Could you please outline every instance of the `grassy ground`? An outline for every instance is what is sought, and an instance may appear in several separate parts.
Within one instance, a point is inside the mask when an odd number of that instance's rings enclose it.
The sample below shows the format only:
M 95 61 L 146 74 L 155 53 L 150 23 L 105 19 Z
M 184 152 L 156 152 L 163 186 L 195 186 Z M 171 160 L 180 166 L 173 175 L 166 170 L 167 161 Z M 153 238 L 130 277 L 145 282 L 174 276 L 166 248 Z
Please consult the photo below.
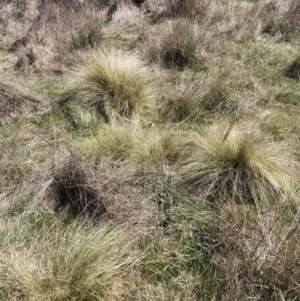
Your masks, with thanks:
M 0 232 L 0 300 L 61 301 L 199 300 L 203 301 L 256 300 L 300 300 L 299 158 L 300 68 L 300 6 L 297 0 L 260 0 L 256 1 L 198 0 L 99 1 L 5 0 L 0 3 Z

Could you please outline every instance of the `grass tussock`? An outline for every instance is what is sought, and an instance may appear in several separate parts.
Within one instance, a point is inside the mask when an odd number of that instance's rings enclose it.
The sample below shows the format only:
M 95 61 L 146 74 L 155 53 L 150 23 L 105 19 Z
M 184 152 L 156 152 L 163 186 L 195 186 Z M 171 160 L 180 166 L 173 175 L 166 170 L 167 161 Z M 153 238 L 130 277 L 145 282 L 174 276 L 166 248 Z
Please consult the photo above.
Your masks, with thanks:
M 9 244 L 1 250 L 0 263 L 3 272 L 1 278 L 1 296 L 6 300 L 17 300 L 44 301 L 51 300 L 55 301 L 74 300 L 88 301 L 97 300 L 110 300 L 120 294 L 126 282 L 126 276 L 129 272 L 129 268 L 137 261 L 137 253 L 132 250 L 128 253 L 128 249 L 131 244 L 122 231 L 105 226 L 96 229 L 74 222 L 68 226 L 60 222 L 56 222 L 47 227 L 43 228 L 31 239 L 30 243 L 26 245 L 20 241 L 18 251 Z
M 204 78 L 196 78 L 196 73 L 192 73 L 194 74 L 185 78 L 175 78 L 176 86 L 170 88 L 170 84 L 167 86 L 161 88 L 163 92 L 168 89 L 168 93 L 164 94 L 163 99 L 163 109 L 161 112 L 161 118 L 165 119 L 172 122 L 200 122 L 204 120 L 210 113 L 206 101 L 210 88 L 208 76 Z M 171 78 L 172 82 L 174 80 Z
M 119 51 L 107 51 L 103 52 L 99 51 L 92 51 L 84 54 L 81 59 L 82 63 L 70 74 L 66 84 L 64 96 L 68 102 L 84 106 L 94 106 L 106 121 L 110 121 L 114 116 L 119 116 L 129 118 L 135 116 L 148 117 L 152 115 L 155 110 L 156 104 L 156 97 L 155 88 L 150 70 L 136 55 L 129 55 Z
M 78 145 L 82 154 L 89 159 L 98 160 L 102 158 L 109 158 L 117 162 L 124 161 L 130 164 L 132 169 L 136 171 L 145 168 L 154 169 L 159 168 L 163 165 L 173 165 L 186 155 L 186 141 L 182 132 L 168 129 L 161 130 L 154 127 L 144 129 L 140 127 L 140 123 L 135 121 L 130 124 L 124 125 L 115 124 L 109 125 L 103 125 L 95 136 L 79 141 Z
M 300 23 L 300 3 L 296 0 L 292 0 L 294 1 L 290 1 L 290 5 L 285 16 L 285 20 L 287 21 L 289 26 L 292 28 L 294 28 L 299 31 Z
M 239 89 L 239 79 L 236 79 L 231 73 L 226 70 L 217 72 L 214 70 L 208 72 L 204 78 L 196 78 L 193 76 L 178 80 L 176 87 L 172 88 L 169 92 L 164 95 L 163 109 L 161 112 L 161 117 L 173 122 L 190 122 L 188 123 L 199 122 L 211 119 L 221 114 L 229 114 L 236 111 L 239 107 L 239 102 L 235 97 L 235 89 Z
M 122 29 L 140 25 L 145 21 L 145 17 L 143 13 L 140 8 L 139 8 L 135 5 L 128 3 L 130 4 L 127 4 L 122 2 L 117 6 L 116 11 L 112 14 L 111 19 L 111 23 L 116 25 L 122 28 Z
M 231 200 L 254 203 L 259 206 L 275 202 L 283 196 L 292 198 L 296 193 L 294 185 L 297 183 L 297 168 L 298 164 L 293 157 L 293 154 L 288 150 L 286 145 L 279 143 L 275 143 L 258 131 L 247 128 L 221 124 L 212 126 L 201 133 L 195 135 L 194 140 L 195 146 L 191 156 L 182 166 L 180 171 L 182 175 L 182 179 L 194 188 L 198 194 L 206 196 L 210 200 L 217 203 L 222 203 Z
M 200 62 L 199 51 L 199 44 L 203 38 L 199 32 L 189 20 L 179 19 L 165 24 L 159 35 L 149 33 L 144 42 L 145 44 L 145 52 L 150 61 L 168 68 L 177 68 L 190 67 Z
M 268 34 L 274 37 L 279 40 L 289 41 L 296 37 L 299 33 L 299 27 L 300 23 L 299 14 L 300 9 L 299 2 L 294 0 L 289 0 L 284 2 L 280 1 L 266 1 L 258 2 L 252 9 L 257 12 L 261 23 L 263 24 L 262 29 L 262 33 Z
M 93 224 L 97 225 L 101 222 L 109 222 L 130 229 L 132 238 L 148 231 L 156 221 L 157 210 L 156 206 L 141 198 L 142 194 L 142 189 L 141 185 L 137 185 L 138 180 L 135 174 L 136 170 L 132 170 L 132 164 L 127 163 L 120 161 L 114 162 L 111 157 L 109 158 L 103 156 L 100 158 L 95 156 L 92 158 L 97 164 L 86 163 L 72 156 L 61 167 L 55 170 L 50 186 L 46 193 L 49 200 L 55 202 L 55 209 L 66 213 L 74 217 L 87 217 Z M 90 146 L 85 147 L 90 148 Z
M 202 120 L 204 116 L 203 106 L 201 105 L 201 101 L 204 95 L 201 84 L 193 83 L 188 83 L 190 84 L 182 85 L 178 84 L 175 89 L 169 92 L 165 100 L 162 112 L 162 117 L 173 122 L 194 121 L 198 120 Z
M 241 206 L 231 203 L 224 207 L 212 223 L 213 230 L 215 234 L 214 262 L 218 268 L 220 281 L 223 288 L 223 296 L 224 300 L 244 300 L 248 298 L 252 298 L 256 300 L 270 300 L 299 299 L 299 292 L 298 282 L 299 268 L 297 262 L 299 259 L 299 228 L 296 226 L 299 212 L 294 215 L 287 204 L 269 207 L 259 213 L 248 206 Z
M 135 125 L 129 126 L 123 125 L 123 126 L 112 124 L 114 125 L 102 125 L 95 136 L 91 138 L 85 139 L 79 143 L 79 147 L 84 155 L 88 158 L 99 159 L 99 158 L 108 157 L 115 161 L 128 159 L 136 147 L 136 143 L 138 143 L 140 136 L 139 129 Z
M 99 125 L 99 116 L 96 109 L 94 108 L 84 108 L 80 106 L 71 106 L 64 109 L 64 113 L 68 120 L 69 124 L 71 127 L 73 131 L 80 133 L 92 131 L 98 127 Z
M 195 18 L 203 16 L 206 12 L 208 8 L 209 4 L 209 1 L 189 0 L 183 1 L 185 0 L 165 0 L 165 7 L 167 14 L 173 17 Z
M 300 77 L 300 56 L 298 56 L 293 62 L 289 64 L 285 71 L 285 75 L 289 78 L 298 80 Z
M 100 219 L 107 211 L 106 204 L 106 200 L 102 198 L 96 181 L 96 177 L 93 170 L 89 166 L 85 165 L 74 157 L 71 157 L 63 166 L 54 173 L 52 186 L 51 189 L 51 195 L 56 203 L 57 207 L 67 208 L 76 214 L 80 214 L 87 215 L 94 219 Z
M 41 1 L 40 5 L 32 3 L 25 8 L 25 18 L 28 25 L 24 27 L 21 22 L 19 26 L 18 32 L 13 34 L 14 39 L 11 44 L 11 50 L 15 51 L 18 56 L 18 60 L 15 65 L 15 69 L 27 73 L 34 71 L 46 71 L 52 73 L 61 73 L 62 66 L 70 63 L 68 52 L 78 49 L 94 47 L 98 46 L 102 38 L 102 32 L 99 15 L 97 15 L 97 10 L 92 4 L 83 6 L 83 2 L 77 1 Z M 14 21 L 14 17 L 9 17 L 6 23 L 9 29 L 10 22 Z M 33 11 L 35 14 L 33 18 Z
M 238 79 L 235 79 L 233 75 L 227 70 L 223 70 L 225 71 L 219 71 L 218 75 L 214 72 L 210 75 L 210 79 L 208 80 L 206 90 L 202 98 L 202 106 L 205 111 L 211 113 L 222 113 L 220 114 L 228 113 L 235 110 L 238 106 L 238 102 L 232 98 L 233 91 L 233 87 L 236 88 L 238 84 Z

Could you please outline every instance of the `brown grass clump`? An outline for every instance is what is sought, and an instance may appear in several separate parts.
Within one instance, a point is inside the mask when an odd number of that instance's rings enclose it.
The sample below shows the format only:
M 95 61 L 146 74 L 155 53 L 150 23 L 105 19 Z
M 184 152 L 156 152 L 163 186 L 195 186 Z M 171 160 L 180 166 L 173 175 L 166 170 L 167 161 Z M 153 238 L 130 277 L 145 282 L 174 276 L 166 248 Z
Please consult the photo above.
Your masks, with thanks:
M 256 12 L 260 22 L 262 23 L 262 32 L 276 37 L 280 40 L 289 41 L 299 33 L 300 19 L 299 15 L 300 9 L 299 1 L 295 0 L 279 1 L 281 0 L 272 0 L 270 1 L 260 1 L 254 5 L 252 11 Z
M 228 70 L 222 70 L 217 74 L 214 72 L 211 74 L 207 84 L 206 90 L 203 96 L 202 101 L 202 106 L 205 111 L 212 113 L 217 113 L 217 112 L 222 114 L 227 113 L 236 109 L 238 105 L 236 101 L 232 101 L 233 87 L 237 86 L 238 82 Z
M 299 246 L 299 210 L 295 211 L 285 204 L 281 206 L 273 206 L 262 211 L 258 212 L 249 206 L 242 206 L 231 203 L 223 207 L 217 216 L 214 216 L 212 221 L 214 236 L 213 261 L 216 265 L 219 272 L 218 276 L 222 287 L 222 300 L 245 300 L 249 299 L 258 300 L 296 300 L 300 297 L 299 282 L 299 277 L 300 273 L 299 264 L 300 257 Z
M 198 63 L 199 59 L 198 52 L 198 46 L 203 38 L 193 25 L 187 20 L 180 19 L 166 23 L 162 29 L 157 29 L 161 31 L 159 35 L 149 33 L 144 42 L 145 44 L 145 52 L 151 62 L 163 65 L 164 67 L 171 68 L 177 68 L 190 67 Z
M 69 63 L 68 58 L 69 51 L 80 48 L 94 47 L 99 44 L 102 38 L 102 33 L 100 23 L 100 18 L 95 7 L 92 4 L 88 5 L 84 5 L 79 1 L 57 1 L 43 0 L 40 4 L 35 7 L 31 7 L 26 8 L 25 13 L 31 16 L 30 21 L 27 21 L 25 29 L 21 28 L 22 24 L 19 25 L 20 29 L 17 28 L 10 34 L 15 38 L 11 44 L 11 50 L 16 51 L 19 58 L 15 66 L 15 70 L 30 71 L 46 71 L 54 73 L 61 72 L 62 64 Z M 9 27 L 9 23 L 13 20 L 12 16 L 7 22 Z M 35 17 L 30 15 L 35 11 Z
M 285 19 L 289 26 L 295 28 L 299 31 L 300 29 L 300 2 L 297 0 L 292 0 L 290 6 L 288 9 L 285 15 Z
M 166 10 L 167 14 L 173 17 L 182 17 L 189 18 L 202 17 L 206 13 L 209 6 L 210 1 L 192 0 L 166 0 L 165 3 Z
M 162 113 L 162 117 L 173 122 L 192 121 L 202 120 L 205 114 L 202 101 L 205 94 L 204 87 L 203 89 L 204 83 L 201 81 L 195 80 L 192 78 L 186 83 L 179 83 L 174 87 L 168 87 L 168 92 L 164 99 L 164 103 Z M 166 86 L 162 89 L 165 90 Z
M 149 1 L 147 0 L 114 0 L 112 4 L 111 4 L 107 13 L 108 21 L 121 18 L 121 15 L 126 16 L 126 15 L 123 11 L 123 13 L 119 13 L 118 11 L 122 11 L 123 10 L 127 11 L 127 16 L 128 16 L 130 10 L 133 18 L 135 14 L 137 16 L 138 15 L 137 11 L 141 12 L 140 8 L 141 9 L 144 5 L 147 10 L 149 10 Z M 119 16 L 115 16 L 116 12 L 118 13 Z M 138 9 L 139 10 L 135 10 L 134 7 Z M 132 20 L 131 21 L 135 23 L 135 22 L 136 21 Z
M 123 168 L 121 161 L 114 163 L 110 160 L 106 160 L 102 158 L 103 163 L 95 165 L 85 163 L 72 155 L 61 167 L 56 169 L 53 175 L 53 179 L 48 194 L 48 199 L 55 201 L 56 209 L 70 210 L 71 213 L 81 216 L 86 216 L 94 223 L 110 220 L 115 223 L 134 230 L 132 234 L 134 236 L 148 231 L 156 223 L 157 211 L 155 204 L 149 203 L 148 198 L 142 199 L 142 187 L 136 184 L 137 180 L 135 174 L 130 172 L 130 166 L 125 165 Z
M 121 3 L 121 4 L 117 6 L 116 10 L 113 14 L 111 18 L 111 23 L 117 25 L 123 29 L 139 25 L 143 23 L 145 18 L 145 17 L 141 9 L 138 7 L 129 3 L 130 4 Z
M 83 214 L 98 219 L 104 215 L 107 211 L 106 206 L 106 200 L 101 197 L 96 180 L 94 172 L 90 167 L 84 164 L 73 157 L 66 162 L 63 166 L 54 173 L 51 195 L 52 195 L 58 207 L 66 208 L 71 210 L 76 214 Z
M 146 128 L 142 128 L 141 123 L 137 120 L 123 124 L 114 123 L 110 124 L 105 124 L 100 127 L 98 133 L 93 137 L 86 138 L 77 144 L 82 153 L 89 159 L 100 160 L 104 158 L 119 162 L 129 162 L 127 168 L 133 172 L 138 172 L 142 170 L 155 171 L 160 170 L 164 165 L 171 166 L 175 164 L 186 155 L 186 140 L 183 132 L 172 130 L 167 128 L 162 130 L 155 127 Z
M 196 78 L 193 76 L 187 79 L 181 80 L 177 82 L 175 87 L 168 86 L 169 92 L 164 95 L 164 102 L 162 114 L 162 118 L 166 118 L 172 121 L 181 121 L 194 122 L 207 120 L 215 117 L 219 115 L 229 114 L 239 109 L 239 102 L 235 97 L 235 90 L 239 84 L 240 79 L 237 79 L 232 73 L 227 70 L 222 70 L 218 69 L 217 72 L 211 68 L 211 69 L 204 78 Z

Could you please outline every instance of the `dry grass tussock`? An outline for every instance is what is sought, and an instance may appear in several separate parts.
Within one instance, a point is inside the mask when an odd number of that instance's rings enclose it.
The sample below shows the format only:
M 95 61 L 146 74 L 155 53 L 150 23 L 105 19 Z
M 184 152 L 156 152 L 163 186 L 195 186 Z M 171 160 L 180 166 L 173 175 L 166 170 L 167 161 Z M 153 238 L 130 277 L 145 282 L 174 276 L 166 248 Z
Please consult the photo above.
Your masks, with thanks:
M 247 10 L 246 8 L 241 9 L 241 4 L 238 3 L 234 5 L 228 2 L 224 5 L 215 10 L 215 22 L 217 26 L 215 36 L 219 39 L 227 39 L 240 41 L 251 40 L 256 40 L 267 34 L 272 36 L 276 36 L 277 40 L 282 40 L 286 41 L 291 39 L 299 30 L 300 19 L 299 16 L 299 2 L 296 0 L 289 0 L 285 1 L 279 0 L 266 0 L 264 1 L 256 1 L 253 3 L 248 4 Z M 213 16 L 210 12 L 210 18 Z
M 51 133 L 37 135 L 30 127 L 22 127 L 24 123 L 18 122 L 11 124 L 6 124 L 1 128 L 0 137 L 2 142 L 0 156 L 0 163 L 1 167 L 0 174 L 0 183 L 1 209 L 5 212 L 14 215 L 14 208 L 18 208 L 17 212 L 21 214 L 26 211 L 32 211 L 41 209 L 43 210 L 48 207 L 47 198 L 48 189 L 52 182 L 53 159 L 62 153 L 56 150 L 56 143 L 49 143 Z
M 212 46 L 220 41 L 225 40 L 243 41 L 248 40 L 255 40 L 259 35 L 262 28 L 261 21 L 259 17 L 258 9 L 251 9 L 257 4 L 247 4 L 236 1 L 220 0 L 208 1 L 190 0 L 186 1 L 178 0 L 165 0 L 165 8 L 166 14 L 174 18 L 184 18 L 191 21 L 195 19 L 197 20 L 201 20 L 200 28 L 202 28 L 206 35 L 206 45 L 201 45 L 207 47 Z M 204 40 L 201 40 L 199 44 L 203 44 Z
M 277 0 L 269 0 L 265 1 L 260 2 L 262 3 L 258 3 L 252 8 L 260 11 L 260 16 L 263 20 L 272 19 L 272 18 L 286 22 L 291 26 L 299 24 L 299 14 L 298 16 L 299 8 L 299 2 L 295 0 L 289 0 L 285 1 Z
M 214 217 L 211 223 L 213 229 L 214 235 L 213 261 L 218 268 L 218 276 L 220 280 L 223 294 L 222 300 L 244 300 L 248 299 L 259 300 L 297 300 L 300 294 L 299 287 L 299 261 L 300 257 L 299 248 L 299 210 L 294 211 L 286 201 L 282 205 L 276 206 L 272 205 L 271 208 L 267 208 L 259 213 L 249 206 L 243 206 L 230 203 L 222 208 L 218 215 Z
M 59 169 L 54 173 L 51 193 L 57 205 L 64 208 L 67 208 L 77 214 L 85 214 L 95 219 L 99 219 L 107 212 L 106 205 L 107 200 L 101 196 L 99 189 L 95 180 L 96 178 L 93 170 L 87 165 L 83 165 L 83 163 L 78 161 L 75 157 L 69 159 L 62 168 Z M 104 186 L 106 183 L 104 179 Z
M 260 39 L 262 35 L 269 34 L 273 36 L 277 35 L 279 39 L 287 40 L 291 38 L 295 32 L 299 32 L 299 6 L 298 1 L 294 0 L 283 1 L 277 0 L 255 1 L 247 3 L 238 1 L 234 2 L 225 0 L 206 1 L 188 0 L 190 1 L 174 0 L 165 0 L 165 9 L 167 14 L 174 17 L 182 17 L 192 19 L 201 19 L 201 27 L 205 28 L 211 35 L 210 40 L 215 43 L 222 40 L 231 40 L 236 41 L 255 40 Z
M 191 122 L 203 119 L 205 113 L 203 109 L 202 100 L 205 94 L 203 90 L 203 82 L 192 80 L 188 83 L 178 83 L 174 89 L 168 88 L 168 92 L 164 98 L 163 109 L 161 113 L 162 118 L 168 120 L 175 122 L 191 121 Z M 166 87 L 162 87 L 162 91 L 166 89 Z
M 85 163 L 73 155 L 66 159 L 61 168 L 56 168 L 52 178 L 51 186 L 47 194 L 49 200 L 54 200 L 57 208 L 66 209 L 76 215 L 87 216 L 89 219 L 97 224 L 101 221 L 112 221 L 116 224 L 121 224 L 125 227 L 131 229 L 131 235 L 133 236 L 149 232 L 156 222 L 157 209 L 155 205 L 150 203 L 146 200 L 142 200 L 142 187 L 135 184 L 136 180 L 134 175 L 128 171 L 128 166 L 121 168 L 119 164 L 114 164 L 109 160 L 105 163 L 97 164 Z
M 298 162 L 296 162 L 291 151 L 286 144 L 275 142 L 257 130 L 248 127 L 228 125 L 220 123 L 203 130 L 201 134 L 195 134 L 193 152 L 190 158 L 183 163 L 180 170 L 182 180 L 190 185 L 196 190 L 198 194 L 206 196 L 209 200 L 217 204 L 221 204 L 230 200 L 234 200 L 238 202 L 247 202 L 254 203 L 259 207 L 271 203 L 277 202 L 283 196 L 294 200 L 298 194 L 295 186 L 298 179 Z
M 204 0 L 165 0 L 164 2 L 167 15 L 174 17 L 180 17 L 193 19 L 196 18 L 203 18 L 212 15 L 216 10 L 220 9 L 220 7 L 228 5 L 230 3 L 226 0 L 218 0 L 214 1 Z
M 149 32 L 144 39 L 144 50 L 151 63 L 156 63 L 168 68 L 177 68 L 190 67 L 198 63 L 200 59 L 200 52 L 199 47 L 205 38 L 204 33 L 201 33 L 189 20 L 183 19 L 179 19 L 165 23 L 164 23 L 162 28 L 158 28 L 161 34 L 157 35 L 156 32 Z
M 299 4 L 297 0 L 289 0 L 285 1 L 279 0 L 266 0 L 264 1 L 252 1 L 255 3 L 248 3 L 248 4 L 236 2 L 236 3 L 231 2 L 224 3 L 217 8 L 210 11 L 209 18 L 211 22 L 215 23 L 214 37 L 218 40 L 248 41 L 250 40 L 254 41 L 259 39 L 266 34 L 273 36 L 278 40 L 288 41 L 299 32 L 299 24 L 300 20 L 299 15 Z M 218 1 L 212 1 L 215 5 Z
M 64 102 L 73 103 L 84 106 L 92 106 L 96 107 L 100 115 L 107 122 L 119 116 L 127 118 L 138 116 L 142 118 L 151 118 L 156 110 L 156 91 L 151 71 L 136 55 L 129 54 L 119 51 L 112 50 L 108 51 L 91 51 L 83 53 L 81 57 L 81 63 L 70 73 L 66 82 L 65 93 L 63 94 Z
M 145 16 L 141 9 L 134 5 L 130 4 L 126 4 L 121 2 L 122 3 L 118 6 L 111 19 L 111 23 L 123 29 L 141 25 L 142 24 L 143 24 L 145 20 Z
M 24 33 L 30 28 L 31 22 L 35 19 L 37 15 L 37 11 L 34 9 L 36 6 L 34 1 L 31 2 L 24 0 L 19 1 L 15 0 L 10 1 L 1 1 L 0 5 L 0 9 L 1 23 L 0 30 L 1 34 L 5 35 L 7 34 L 11 36 L 7 38 L 9 38 L 20 37 L 19 35 Z M 23 26 L 21 28 L 21 22 Z M 20 32 L 17 31 L 19 28 Z
M 150 12 L 152 7 L 152 4 L 156 3 L 156 1 L 152 1 L 150 2 L 147 0 L 115 0 L 110 2 L 112 3 L 111 4 L 108 11 L 107 12 L 108 21 L 112 21 L 113 18 L 117 11 L 121 11 L 119 10 L 125 9 L 125 19 L 126 17 L 126 10 L 135 8 L 137 9 L 142 13 L 146 12 Z M 134 11 L 130 12 L 133 13 L 133 12 Z
M 244 98 L 242 101 L 240 95 L 246 84 L 247 84 L 249 88 L 249 81 L 246 83 L 244 82 L 244 78 L 241 78 L 243 74 L 242 73 L 238 76 L 235 71 L 236 66 L 231 63 L 231 70 L 228 63 L 227 67 L 224 63 L 224 66 L 220 67 L 217 65 L 212 65 L 206 77 L 201 84 L 201 90 L 200 105 L 203 111 L 206 113 L 217 115 L 215 114 L 229 115 L 233 112 L 235 112 L 243 108 Z
M 245 86 L 249 87 L 250 85 L 255 86 L 251 81 L 245 82 L 244 74 L 240 72 L 238 77 L 235 71 L 236 66 L 231 64 L 231 69 L 225 64 L 221 67 L 217 64 L 208 66 L 209 69 L 202 78 L 195 73 L 178 79 L 175 87 L 167 84 L 161 87 L 161 91 L 169 91 L 163 95 L 163 101 L 161 114 L 161 118 L 174 122 L 184 122 L 193 123 L 201 121 L 213 120 L 218 116 L 225 115 L 230 116 L 233 112 L 236 116 L 255 104 L 255 100 L 249 99 L 245 100 L 241 92 L 245 90 Z
M 285 20 L 288 24 L 290 26 L 299 30 L 300 26 L 300 5 L 299 1 L 295 0 L 291 1 L 287 11 L 285 15 Z
M 220 114 L 228 113 L 237 109 L 238 105 L 237 101 L 232 100 L 233 88 L 237 88 L 238 80 L 227 70 L 219 70 L 218 74 L 215 70 L 209 75 L 209 79 L 207 81 L 207 85 L 205 90 L 205 94 L 203 95 L 202 102 L 203 109 L 208 112 L 215 113 L 222 113 Z
M 55 301 L 72 300 L 90 301 L 95 300 L 111 300 L 120 296 L 126 284 L 126 278 L 131 267 L 138 262 L 138 255 L 131 242 L 120 229 L 108 227 L 104 225 L 98 228 L 92 228 L 87 225 L 77 222 L 67 225 L 57 221 L 48 226 L 44 226 L 26 245 L 19 236 L 18 245 L 18 250 L 12 245 L 8 244 L 0 250 L 0 265 L 3 272 L 0 277 L 1 289 L 0 296 L 6 300 L 17 300 L 44 301 L 51 300 Z
M 253 6 L 252 11 L 257 17 L 260 21 L 262 25 L 261 32 L 264 34 L 268 34 L 272 36 L 276 36 L 278 40 L 289 40 L 295 33 L 299 32 L 300 20 L 299 14 L 300 10 L 299 2 L 296 0 L 289 0 L 285 1 L 277 0 L 270 0 L 268 1 L 264 1 L 258 2 Z
M 15 66 L 15 70 L 30 71 L 47 71 L 55 73 L 61 72 L 62 64 L 69 64 L 68 55 L 70 51 L 80 48 L 93 47 L 99 44 L 102 37 L 100 22 L 101 19 L 96 9 L 93 5 L 79 5 L 79 1 L 56 1 L 44 0 L 39 4 L 34 7 L 28 6 L 24 7 L 25 16 L 28 20 L 27 14 L 32 15 L 28 26 L 24 29 L 21 24 L 10 29 L 10 23 L 14 24 L 14 16 L 8 15 L 6 23 L 8 32 L 8 39 L 11 35 L 14 39 L 11 45 L 11 50 L 16 51 L 19 58 Z

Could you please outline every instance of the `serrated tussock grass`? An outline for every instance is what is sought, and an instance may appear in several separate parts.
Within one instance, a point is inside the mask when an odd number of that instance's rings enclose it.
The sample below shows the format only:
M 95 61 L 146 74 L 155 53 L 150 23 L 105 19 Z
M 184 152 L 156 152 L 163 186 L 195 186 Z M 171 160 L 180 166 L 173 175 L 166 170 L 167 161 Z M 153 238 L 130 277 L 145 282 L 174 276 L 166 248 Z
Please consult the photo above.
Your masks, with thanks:
M 126 276 L 129 272 L 129 268 L 137 261 L 138 253 L 133 250 L 130 242 L 121 230 L 104 225 L 98 228 L 93 228 L 81 222 L 74 222 L 69 225 L 57 221 L 48 227 L 42 228 L 31 241 L 29 245 L 25 245 L 20 238 L 18 251 L 13 245 L 8 245 L 0 252 L 0 265 L 3 272 L 0 277 L 2 297 L 6 300 L 54 301 L 79 300 L 83 301 L 102 300 L 117 295 L 115 288 L 123 286 Z M 130 246 L 130 252 L 127 251 Z
M 85 108 L 81 106 L 76 105 L 74 106 L 70 106 L 66 108 L 65 107 L 64 113 L 68 120 L 69 125 L 71 126 L 72 130 L 79 132 L 77 133 L 82 133 L 92 131 L 98 127 L 99 123 L 99 117 L 96 109 L 91 107 Z
M 203 88 L 204 85 L 201 81 L 200 83 L 192 79 L 187 83 L 188 84 L 179 82 L 174 88 L 169 90 L 166 96 L 163 104 L 163 108 L 161 112 L 161 118 L 174 122 L 180 122 L 187 121 L 194 122 L 200 120 L 204 117 L 205 113 L 203 105 L 203 97 L 205 96 L 205 92 Z
M 91 51 L 83 53 L 80 58 L 81 62 L 69 75 L 63 96 L 67 102 L 84 106 L 95 106 L 106 121 L 110 121 L 116 115 L 128 118 L 135 116 L 148 117 L 152 115 L 155 110 L 156 104 L 156 93 L 151 71 L 136 55 L 114 50 L 109 50 L 105 51 Z
M 94 136 L 78 141 L 77 145 L 81 153 L 88 159 L 98 160 L 102 158 L 109 158 L 115 161 L 126 161 L 130 163 L 134 169 L 144 167 L 156 167 L 166 163 L 172 165 L 179 161 L 181 158 L 186 156 L 186 145 L 187 141 L 181 131 L 167 128 L 160 129 L 154 125 L 150 127 L 144 128 L 139 120 L 135 120 L 126 124 L 113 123 L 108 125 L 104 124 L 99 128 L 98 133 Z
M 204 78 L 196 79 L 192 77 L 188 80 L 179 80 L 175 87 L 171 89 L 164 96 L 164 101 L 162 106 L 161 117 L 173 122 L 182 122 L 184 121 L 197 123 L 200 121 L 208 120 L 217 114 L 228 114 L 238 109 L 238 101 L 235 99 L 234 90 L 237 86 L 237 80 L 228 72 L 218 70 L 218 74 L 215 70 L 209 72 Z
M 201 35 L 199 30 L 187 19 L 178 19 L 167 23 L 160 29 L 160 33 L 158 36 L 156 32 L 154 34 L 150 33 L 146 36 L 144 43 L 145 52 L 150 61 L 154 63 L 159 64 L 167 68 L 178 68 L 191 67 L 198 64 L 200 60 L 198 51 L 199 45 L 204 37 Z
M 0 39 L 0 68 L 11 81 L 26 82 L 27 87 L 45 96 L 42 102 L 12 93 L 5 88 L 0 94 L 3 105 L 0 124 L 1 147 L 0 152 L 0 200 L 2 216 L 0 223 L 0 300 L 38 301 L 187 300 L 215 301 L 250 300 L 299 300 L 300 258 L 299 231 L 298 156 L 285 142 L 299 150 L 299 44 L 299 0 L 212 0 L 146 0 L 137 10 L 121 5 L 122 0 L 116 0 L 117 9 L 110 23 L 105 21 L 110 0 L 56 0 L 26 1 L 6 0 L 0 4 L 0 31 L 6 37 Z M 64 88 L 67 104 L 63 109 L 52 106 L 51 99 L 59 88 Z M 218 121 L 221 115 L 238 124 L 234 126 Z M 6 54 L 10 37 L 17 52 Z M 17 66 L 29 76 L 11 71 L 18 58 Z M 54 203 L 72 210 L 55 211 Z M 139 69 L 129 57 L 135 57 L 144 68 Z M 50 188 L 56 188 L 57 198 L 48 193 Z M 62 218 L 61 223 L 53 222 L 58 215 Z M 83 224 L 82 215 L 88 220 L 89 225 Z M 157 110 L 156 97 L 163 111 Z M 68 154 L 75 148 L 77 157 Z M 94 50 L 101 45 L 105 50 Z M 104 67 L 95 64 L 98 59 Z M 150 1 L 151 11 L 146 10 Z M 68 90 L 70 82 L 75 84 Z M 131 238 L 138 239 L 131 244 Z
M 247 127 L 222 124 L 216 124 L 204 129 L 199 133 L 194 134 L 193 140 L 195 145 L 191 157 L 182 164 L 180 171 L 183 181 L 187 183 L 201 195 L 205 195 L 210 200 L 217 203 L 222 203 L 231 200 L 239 202 L 247 202 L 254 203 L 258 206 L 275 202 L 283 196 L 292 199 L 296 194 L 296 189 L 298 164 L 295 160 L 292 153 L 286 144 L 275 142 L 257 130 Z

